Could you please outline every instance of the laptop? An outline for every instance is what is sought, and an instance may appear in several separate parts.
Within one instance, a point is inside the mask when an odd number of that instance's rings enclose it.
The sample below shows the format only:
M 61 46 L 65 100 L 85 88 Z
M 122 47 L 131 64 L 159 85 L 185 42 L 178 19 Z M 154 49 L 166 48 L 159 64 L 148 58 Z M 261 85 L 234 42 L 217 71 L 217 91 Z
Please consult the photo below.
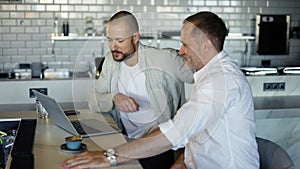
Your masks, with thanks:
M 74 135 L 85 137 L 89 137 L 103 135 L 117 133 L 121 132 L 121 130 L 113 127 L 103 121 L 95 119 L 89 119 L 71 120 L 67 117 L 60 105 L 59 105 L 55 99 L 49 96 L 33 90 L 33 92 L 36 97 L 40 102 L 47 112 L 49 117 L 53 120 L 56 125 L 61 128 Z

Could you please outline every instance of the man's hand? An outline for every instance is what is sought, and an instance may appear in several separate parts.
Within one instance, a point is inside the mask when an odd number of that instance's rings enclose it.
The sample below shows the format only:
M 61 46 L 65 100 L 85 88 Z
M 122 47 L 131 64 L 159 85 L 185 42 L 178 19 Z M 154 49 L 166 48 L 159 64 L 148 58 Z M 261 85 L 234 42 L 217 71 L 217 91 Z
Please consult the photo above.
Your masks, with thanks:
M 187 169 L 187 168 L 184 162 L 184 153 L 181 153 L 177 160 L 175 162 L 170 169 Z
M 76 169 L 91 168 L 106 167 L 110 166 L 110 164 L 106 157 L 104 155 L 104 151 L 87 151 L 89 152 L 84 152 L 84 153 L 73 156 L 73 157 L 66 160 L 61 164 L 62 167 L 66 169 Z
M 136 103 L 134 99 L 121 93 L 117 93 L 113 98 L 113 100 L 116 106 L 120 111 L 125 112 L 134 112 L 138 111 L 139 107 L 140 106 Z

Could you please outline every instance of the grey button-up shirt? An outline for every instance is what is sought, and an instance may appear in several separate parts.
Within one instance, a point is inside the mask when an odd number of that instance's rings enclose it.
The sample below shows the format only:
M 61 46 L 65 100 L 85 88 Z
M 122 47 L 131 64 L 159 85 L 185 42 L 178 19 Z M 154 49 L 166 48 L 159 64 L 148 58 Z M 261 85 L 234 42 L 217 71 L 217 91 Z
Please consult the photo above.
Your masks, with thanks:
M 143 45 L 144 44 L 139 43 L 138 57 L 138 61 L 142 71 L 144 71 L 146 78 L 145 82 L 151 105 L 157 115 L 159 123 L 166 121 L 174 116 L 177 110 L 185 101 L 184 83 L 193 83 L 193 71 L 187 67 L 183 60 L 183 57 L 178 55 L 177 51 L 173 49 L 159 49 Z M 95 112 L 110 112 L 120 128 L 122 129 L 122 126 L 120 122 L 120 114 L 114 105 L 112 99 L 114 95 L 118 92 L 117 84 L 118 80 L 118 76 L 120 69 L 120 62 L 115 62 L 112 55 L 109 51 L 105 56 L 105 60 L 103 64 L 102 71 L 99 78 L 95 83 L 95 89 L 90 98 L 89 103 L 90 109 Z M 156 125 L 151 130 L 157 127 Z

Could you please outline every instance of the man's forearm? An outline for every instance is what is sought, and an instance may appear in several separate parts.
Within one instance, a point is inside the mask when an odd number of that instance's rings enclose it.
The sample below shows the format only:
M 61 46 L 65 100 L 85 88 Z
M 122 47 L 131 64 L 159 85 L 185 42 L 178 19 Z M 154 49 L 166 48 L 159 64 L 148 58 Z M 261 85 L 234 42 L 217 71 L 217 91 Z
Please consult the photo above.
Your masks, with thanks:
M 126 144 L 121 145 L 115 148 L 115 149 L 118 154 L 118 162 L 122 162 L 129 161 L 135 159 L 139 159 L 148 157 L 156 155 L 166 151 L 172 148 L 171 144 L 168 140 L 161 132 L 158 127 L 157 129 L 146 135 L 142 138 L 133 141 Z

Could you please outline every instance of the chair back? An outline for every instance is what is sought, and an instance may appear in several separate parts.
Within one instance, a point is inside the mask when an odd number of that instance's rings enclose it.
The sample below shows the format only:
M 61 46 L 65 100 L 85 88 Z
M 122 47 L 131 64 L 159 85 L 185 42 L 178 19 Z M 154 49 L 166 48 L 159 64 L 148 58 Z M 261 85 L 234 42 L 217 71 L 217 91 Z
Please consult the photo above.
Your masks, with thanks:
M 258 150 L 260 158 L 260 169 L 295 169 L 294 163 L 293 162 L 291 158 L 285 150 L 281 147 L 272 141 L 257 137 L 256 139 L 258 146 Z

